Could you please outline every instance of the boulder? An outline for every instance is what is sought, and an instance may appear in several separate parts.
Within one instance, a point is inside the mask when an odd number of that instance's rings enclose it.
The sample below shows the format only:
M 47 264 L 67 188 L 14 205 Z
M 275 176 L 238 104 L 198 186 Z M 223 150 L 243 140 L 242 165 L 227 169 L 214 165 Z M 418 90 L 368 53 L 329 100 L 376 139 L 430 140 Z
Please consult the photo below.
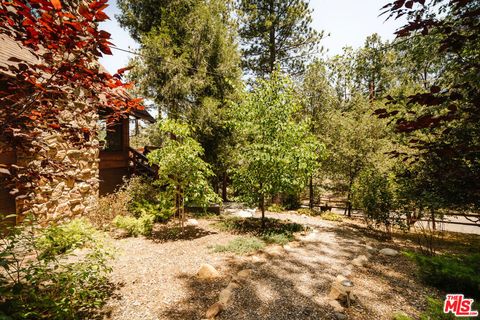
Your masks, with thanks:
M 239 271 L 237 274 L 238 278 L 242 279 L 246 279 L 251 275 L 252 271 L 251 269 L 246 269 Z
M 379 251 L 380 254 L 388 256 L 395 256 L 399 254 L 398 251 L 390 248 L 384 248 Z
M 254 213 L 255 213 L 256 209 L 243 209 L 245 210 L 240 210 L 235 213 L 235 215 L 244 218 L 249 218 L 253 217 Z
M 218 302 L 210 306 L 206 312 L 206 318 L 210 319 L 213 318 L 220 313 L 223 309 L 223 305 L 219 302 Z
M 339 320 L 345 320 L 347 319 L 347 315 L 344 314 L 340 312 L 335 312 L 334 314 L 336 319 Z
M 365 265 L 368 261 L 368 258 L 364 255 L 360 255 L 356 257 L 356 258 L 352 260 L 352 264 L 356 266 L 361 267 Z
M 199 222 L 195 219 L 188 219 L 186 222 L 186 226 L 198 226 L 199 224 Z
M 200 279 L 209 279 L 216 278 L 220 276 L 220 274 L 212 265 L 206 264 L 202 264 L 199 269 L 197 273 L 197 277 Z
M 227 306 L 231 300 L 232 292 L 228 287 L 221 291 L 218 298 L 218 302 L 224 306 Z

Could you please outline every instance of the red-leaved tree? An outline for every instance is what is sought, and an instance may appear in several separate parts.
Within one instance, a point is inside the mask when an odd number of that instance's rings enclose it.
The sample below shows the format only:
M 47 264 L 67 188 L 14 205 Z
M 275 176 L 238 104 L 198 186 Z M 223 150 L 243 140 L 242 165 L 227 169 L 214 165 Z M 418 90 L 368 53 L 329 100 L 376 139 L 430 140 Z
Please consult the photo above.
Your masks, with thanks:
M 84 113 L 103 111 L 111 121 L 124 116 L 134 109 L 142 109 L 141 100 L 129 98 L 124 92 L 133 85 L 122 82 L 121 75 L 126 69 L 121 69 L 113 76 L 102 69 L 97 60 L 104 54 L 111 54 L 110 33 L 98 29 L 98 23 L 109 18 L 103 11 L 107 6 L 107 0 L 2 0 L 0 6 L 0 42 L 17 41 L 22 54 L 13 54 L 8 60 L 8 66 L 0 66 L 3 73 L 0 83 L 0 153 L 8 148 L 41 155 L 42 143 L 36 138 L 42 131 L 59 132 L 71 143 L 80 147 L 91 140 L 96 134 L 90 127 L 61 121 L 61 110 L 59 102 L 64 101 L 84 102 L 76 106 Z M 33 168 L 21 168 L 17 166 L 2 166 L 0 170 L 0 174 L 9 174 L 16 196 L 28 195 L 43 173 Z M 50 166 L 58 169 L 55 174 L 61 174 L 63 165 L 46 156 L 40 159 L 42 167 Z

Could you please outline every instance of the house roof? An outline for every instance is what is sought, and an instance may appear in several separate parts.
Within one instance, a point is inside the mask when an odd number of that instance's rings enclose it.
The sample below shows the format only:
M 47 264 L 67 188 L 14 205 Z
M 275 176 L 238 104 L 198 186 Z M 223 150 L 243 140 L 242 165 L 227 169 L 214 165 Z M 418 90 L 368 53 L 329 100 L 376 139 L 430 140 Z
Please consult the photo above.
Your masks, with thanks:
M 39 63 L 39 59 L 32 51 L 27 48 L 23 46 L 18 42 L 11 38 L 6 35 L 0 34 L 0 66 L 6 67 L 18 64 L 18 62 L 8 60 L 13 57 L 17 58 L 31 64 Z M 151 123 L 155 122 L 154 117 L 146 110 L 135 110 L 131 112 L 131 115 L 137 118 L 147 121 Z M 122 91 L 122 95 L 127 99 L 131 99 L 131 95 L 126 91 Z M 0 69 L 0 73 L 9 76 L 13 76 L 13 73 Z M 105 73 L 109 72 L 100 64 L 100 71 Z

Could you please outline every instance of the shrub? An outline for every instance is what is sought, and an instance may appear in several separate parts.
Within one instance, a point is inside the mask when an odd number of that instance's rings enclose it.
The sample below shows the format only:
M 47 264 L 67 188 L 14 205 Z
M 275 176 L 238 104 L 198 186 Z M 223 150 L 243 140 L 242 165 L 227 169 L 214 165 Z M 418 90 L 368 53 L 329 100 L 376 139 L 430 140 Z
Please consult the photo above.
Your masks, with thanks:
M 439 299 L 436 299 L 431 297 L 427 297 L 427 307 L 426 311 L 421 314 L 420 319 L 421 320 L 453 320 L 457 318 L 452 314 L 450 313 L 446 315 L 443 311 L 443 301 Z
M 67 223 L 59 225 L 53 225 L 43 230 L 41 235 L 37 240 L 37 247 L 39 250 L 41 257 L 52 257 L 69 252 L 77 248 L 84 246 L 88 243 L 93 243 L 98 232 L 87 220 L 83 218 L 75 219 Z
M 132 198 L 126 190 L 122 189 L 114 193 L 99 198 L 95 209 L 87 215 L 87 217 L 93 225 L 97 228 L 104 230 L 109 230 L 111 225 L 112 220 L 119 215 L 129 215 L 129 208 Z
M 225 245 L 216 245 L 213 249 L 214 252 L 232 252 L 238 254 L 243 254 L 256 251 L 265 247 L 265 242 L 255 237 L 240 237 L 231 241 Z
M 137 218 L 130 216 L 118 216 L 113 220 L 113 224 L 118 228 L 126 230 L 130 236 L 135 236 L 142 235 L 147 236 L 151 235 L 155 218 L 153 215 L 144 214 Z
M 434 286 L 447 292 L 456 292 L 471 296 L 475 298 L 480 298 L 479 288 L 480 286 L 480 254 L 463 255 L 461 256 L 446 255 L 428 256 L 413 252 L 409 252 L 405 254 L 419 265 L 419 273 L 423 280 L 428 284 Z
M 154 203 L 143 200 L 138 202 L 133 202 L 132 206 L 132 210 L 137 218 L 146 215 L 150 216 L 154 216 L 154 220 L 157 222 L 162 222 L 166 221 L 175 213 L 175 209 L 167 203 L 165 202 Z
M 110 254 L 103 245 L 100 238 L 88 237 L 84 238 L 84 231 L 89 228 L 78 227 L 84 222 L 73 222 L 64 226 L 58 226 L 41 229 L 33 222 L 26 220 L 22 226 L 12 227 L 2 241 L 0 245 L 0 318 L 5 319 L 85 319 L 90 318 L 105 302 L 111 294 L 112 288 L 108 281 L 107 274 L 111 271 L 107 264 Z M 67 254 L 72 248 L 89 246 L 86 254 L 82 259 Z M 67 236 L 75 236 L 75 241 L 70 242 L 66 241 Z
M 267 209 L 267 211 L 274 212 L 282 212 L 286 210 L 281 206 L 277 204 L 274 204 L 270 205 Z
M 317 213 L 315 210 L 307 208 L 301 208 L 297 210 L 296 213 L 300 215 L 314 216 L 318 214 Z
M 334 213 L 328 212 L 320 215 L 321 218 L 325 220 L 339 222 L 343 221 L 343 217 L 340 215 Z
M 282 201 L 283 207 L 287 210 L 295 210 L 301 207 L 300 195 L 296 193 L 289 193 L 285 195 L 284 196 Z
M 275 239 L 274 236 L 285 237 L 292 239 L 295 232 L 304 231 L 304 227 L 300 224 L 269 218 L 265 219 L 265 227 L 262 229 L 261 221 L 260 219 L 252 218 L 245 218 L 229 217 L 213 225 L 221 230 L 242 234 L 249 234 L 253 236 Z

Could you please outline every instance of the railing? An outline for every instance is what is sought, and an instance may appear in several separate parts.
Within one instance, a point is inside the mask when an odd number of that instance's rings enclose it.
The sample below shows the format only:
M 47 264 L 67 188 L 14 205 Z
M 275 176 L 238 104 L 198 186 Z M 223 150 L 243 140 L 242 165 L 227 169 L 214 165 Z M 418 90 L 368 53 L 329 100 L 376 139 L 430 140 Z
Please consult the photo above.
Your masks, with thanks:
M 156 177 L 157 174 L 157 170 L 154 166 L 150 166 L 149 162 L 145 155 L 130 147 L 129 150 L 129 166 L 132 174 L 148 176 L 149 177 Z

